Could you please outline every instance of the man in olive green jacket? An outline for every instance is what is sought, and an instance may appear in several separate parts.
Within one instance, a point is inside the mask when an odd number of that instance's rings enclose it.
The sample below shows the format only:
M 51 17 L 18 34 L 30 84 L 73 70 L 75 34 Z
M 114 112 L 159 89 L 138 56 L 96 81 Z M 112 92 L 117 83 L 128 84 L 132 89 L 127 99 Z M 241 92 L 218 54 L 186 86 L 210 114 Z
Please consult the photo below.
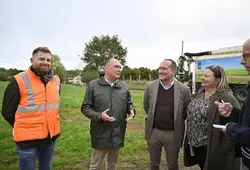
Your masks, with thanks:
M 121 65 L 118 60 L 114 59 L 110 59 L 106 62 L 104 71 L 105 75 L 97 79 L 90 82 L 86 90 L 85 97 L 81 109 L 82 113 L 91 120 L 90 130 L 91 138 L 91 142 L 93 150 L 92 155 L 92 161 L 90 166 L 90 170 L 96 170 L 101 168 L 102 162 L 107 153 L 107 169 L 110 170 L 116 169 L 116 165 L 118 158 L 119 152 L 119 148 L 124 147 L 124 141 L 127 121 L 134 117 L 134 110 L 132 105 L 131 96 L 128 88 L 126 84 L 118 79 L 120 77 L 120 73 Z M 127 114 L 130 116 L 127 119 Z

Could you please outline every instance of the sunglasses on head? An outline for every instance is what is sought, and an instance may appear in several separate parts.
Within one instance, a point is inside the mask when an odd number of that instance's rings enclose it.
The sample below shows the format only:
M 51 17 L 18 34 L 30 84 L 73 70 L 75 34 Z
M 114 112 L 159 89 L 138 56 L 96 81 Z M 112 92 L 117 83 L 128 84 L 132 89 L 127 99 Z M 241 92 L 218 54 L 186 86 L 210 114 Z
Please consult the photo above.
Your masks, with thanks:
M 215 66 L 210 66 L 205 68 L 210 70 L 215 74 L 213 75 L 217 78 L 221 78 L 221 73 L 219 67 Z

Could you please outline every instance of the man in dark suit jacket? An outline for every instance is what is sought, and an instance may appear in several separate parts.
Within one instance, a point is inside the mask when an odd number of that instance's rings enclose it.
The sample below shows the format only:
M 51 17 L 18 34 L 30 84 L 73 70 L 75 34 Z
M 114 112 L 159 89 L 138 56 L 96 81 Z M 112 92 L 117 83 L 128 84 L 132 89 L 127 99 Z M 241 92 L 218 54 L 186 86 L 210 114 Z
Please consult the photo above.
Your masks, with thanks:
M 225 126 L 227 127 L 222 129 L 222 131 L 228 135 L 235 138 L 237 143 L 237 147 L 235 148 L 237 156 L 241 156 L 242 158 L 242 170 L 249 170 L 250 168 L 250 108 L 249 110 L 250 104 L 250 81 L 249 81 L 246 88 L 247 88 L 247 97 L 241 109 L 234 108 L 230 103 L 226 102 L 221 103 L 217 101 L 215 102 L 218 106 L 218 110 L 220 111 L 221 116 L 228 117 L 228 119 L 232 121 Z M 240 63 L 245 66 L 247 72 L 250 74 L 250 39 L 249 39 L 243 44 L 242 53 L 242 57 Z
M 145 138 L 147 141 L 148 146 L 148 150 L 150 157 L 150 162 L 151 170 L 159 170 L 160 164 L 161 153 L 162 147 L 164 147 L 166 155 L 168 170 L 178 170 L 178 157 L 179 151 L 183 144 L 183 140 L 185 129 L 186 109 L 191 99 L 190 91 L 189 87 L 174 79 L 175 74 L 177 69 L 176 64 L 172 59 L 166 59 L 161 62 L 159 69 L 159 79 L 156 80 L 148 84 L 145 90 L 144 97 L 144 109 L 147 114 L 147 118 L 145 120 Z

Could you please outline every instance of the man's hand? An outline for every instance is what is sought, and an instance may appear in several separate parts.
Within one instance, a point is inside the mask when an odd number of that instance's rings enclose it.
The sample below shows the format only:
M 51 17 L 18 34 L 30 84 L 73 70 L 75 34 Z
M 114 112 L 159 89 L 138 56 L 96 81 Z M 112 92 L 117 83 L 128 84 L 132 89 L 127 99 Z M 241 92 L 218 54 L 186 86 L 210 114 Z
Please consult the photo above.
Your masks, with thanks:
M 111 118 L 108 114 L 107 116 L 107 111 L 108 113 L 109 109 L 107 109 L 101 113 L 101 116 L 102 120 L 108 122 L 106 121 L 110 122 L 115 121 L 115 117 L 112 116 Z
M 233 106 L 229 103 L 227 101 L 226 103 L 222 100 L 221 99 L 222 103 L 217 101 L 213 102 L 218 106 L 218 109 L 220 113 L 220 115 L 225 117 L 229 117 L 232 111 Z
M 130 110 L 130 114 L 126 120 L 127 121 L 128 121 L 134 118 L 134 112 L 133 108 L 131 109 Z

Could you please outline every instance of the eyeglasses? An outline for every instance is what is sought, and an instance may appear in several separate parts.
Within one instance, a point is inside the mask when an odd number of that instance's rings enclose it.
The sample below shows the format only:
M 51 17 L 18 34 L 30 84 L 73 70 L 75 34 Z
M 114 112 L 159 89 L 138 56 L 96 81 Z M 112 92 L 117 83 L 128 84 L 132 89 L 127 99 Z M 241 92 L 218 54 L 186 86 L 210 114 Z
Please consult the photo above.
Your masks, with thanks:
M 246 60 L 250 58 L 250 53 L 243 53 L 242 55 L 245 61 Z

